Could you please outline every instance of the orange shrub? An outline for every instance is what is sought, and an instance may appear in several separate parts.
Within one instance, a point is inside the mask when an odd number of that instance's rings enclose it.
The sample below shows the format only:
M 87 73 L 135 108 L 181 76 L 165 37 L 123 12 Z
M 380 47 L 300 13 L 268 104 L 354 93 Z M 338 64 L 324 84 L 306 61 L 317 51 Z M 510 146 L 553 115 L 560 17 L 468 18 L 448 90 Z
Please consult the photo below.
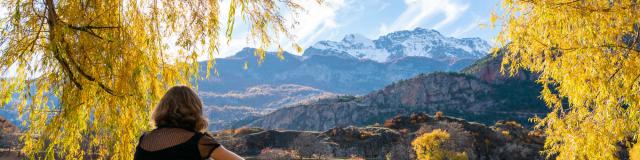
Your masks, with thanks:
M 435 113 L 435 119 L 439 119 L 442 118 L 443 114 L 443 112 L 439 111 Z

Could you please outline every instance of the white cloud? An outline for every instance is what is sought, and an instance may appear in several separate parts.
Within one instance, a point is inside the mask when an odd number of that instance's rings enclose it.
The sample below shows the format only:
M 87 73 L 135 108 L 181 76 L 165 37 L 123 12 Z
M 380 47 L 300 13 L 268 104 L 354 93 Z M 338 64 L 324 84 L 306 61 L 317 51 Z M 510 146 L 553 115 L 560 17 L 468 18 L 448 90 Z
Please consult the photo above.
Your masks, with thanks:
M 379 34 L 384 34 L 395 31 L 399 30 L 403 30 L 412 29 L 420 25 L 426 21 L 431 19 L 438 15 L 443 14 L 445 18 L 432 25 L 430 28 L 439 29 L 456 20 L 469 8 L 469 4 L 465 4 L 454 2 L 454 0 L 405 0 L 406 9 L 392 24 L 388 25 L 385 24 L 381 26 Z
M 339 10 L 345 6 L 345 0 L 327 0 L 321 5 L 320 5 L 314 1 L 308 0 L 304 0 L 299 3 L 306 9 L 306 12 L 301 13 L 298 17 L 294 17 L 299 20 L 299 25 L 291 32 L 302 46 L 306 46 L 310 45 L 315 42 L 320 35 L 332 29 L 336 28 L 341 26 L 336 22 L 336 15 Z
M 296 27 L 289 31 L 294 36 L 295 40 L 302 46 L 305 47 L 314 43 L 324 34 L 340 26 L 336 19 L 337 12 L 344 7 L 346 3 L 345 0 L 325 0 L 323 4 L 319 4 L 311 0 L 301 0 L 297 2 L 306 9 L 305 11 L 299 12 L 299 14 L 290 13 L 288 12 L 283 15 L 287 20 L 288 26 L 292 26 L 293 22 L 292 18 L 297 19 L 299 23 Z M 224 57 L 232 55 L 238 51 L 245 47 L 255 47 L 258 45 L 245 39 L 248 34 L 249 36 L 247 28 L 241 24 L 240 27 L 236 26 L 234 36 L 229 44 L 223 43 L 219 46 L 221 55 L 220 53 L 214 57 Z M 284 37 L 280 37 L 279 44 L 287 51 L 294 51 L 293 47 L 289 44 L 293 43 Z M 228 10 L 228 5 L 223 4 L 222 12 L 224 16 Z M 226 42 L 226 38 L 220 37 L 225 40 L 222 42 Z M 268 50 L 274 50 L 277 48 L 271 48 Z M 237 23 L 243 23 L 245 22 L 237 21 Z
M 462 5 L 452 4 L 446 4 L 448 5 L 443 5 L 442 7 L 445 13 L 446 17 L 445 19 L 439 22 L 432 27 L 435 29 L 440 29 L 451 22 L 452 22 L 458 19 L 469 7 L 469 5 L 467 4 Z
M 245 31 L 241 33 L 234 33 L 232 40 L 227 43 L 227 37 L 223 35 L 219 36 L 220 47 L 219 45 L 218 48 L 219 53 L 213 56 L 215 57 L 226 57 L 231 56 L 245 47 L 250 47 L 251 42 L 250 42 L 245 38 L 249 35 L 249 31 Z M 207 60 L 209 59 L 208 55 L 201 55 L 198 60 Z
M 488 19 L 483 19 L 479 17 L 475 17 L 474 20 L 465 26 L 459 27 L 454 30 L 450 35 L 454 37 L 460 37 L 475 29 L 476 29 L 480 28 L 480 24 L 487 23 L 488 21 Z

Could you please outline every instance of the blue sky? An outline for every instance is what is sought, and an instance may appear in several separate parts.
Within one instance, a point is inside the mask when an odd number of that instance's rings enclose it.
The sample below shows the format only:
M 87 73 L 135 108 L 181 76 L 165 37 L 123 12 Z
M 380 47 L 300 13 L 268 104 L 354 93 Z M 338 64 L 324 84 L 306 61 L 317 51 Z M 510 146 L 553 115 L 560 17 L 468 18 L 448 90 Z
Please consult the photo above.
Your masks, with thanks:
M 294 17 L 299 20 L 299 25 L 291 31 L 297 43 L 306 48 L 318 41 L 325 40 L 340 41 L 346 34 L 360 34 L 371 39 L 375 39 L 380 36 L 394 31 L 409 30 L 419 27 L 434 29 L 439 31 L 446 36 L 459 37 L 479 37 L 491 42 L 498 32 L 500 28 L 479 27 L 480 24 L 488 24 L 490 15 L 499 5 L 499 0 L 326 0 L 320 5 L 313 0 L 294 0 L 303 6 L 307 10 Z M 256 45 L 247 40 L 247 25 L 238 20 L 236 24 L 231 42 L 219 45 L 220 53 L 213 57 L 225 57 L 233 55 L 244 47 L 256 47 Z M 222 0 L 221 11 L 222 22 L 226 21 L 224 14 L 228 13 L 229 0 Z M 296 55 L 301 53 L 292 52 L 291 41 L 283 39 L 279 42 L 286 50 Z M 12 66 L 7 73 L 0 73 L 0 78 L 9 75 L 13 75 L 14 71 Z M 7 11 L 4 7 L 0 7 L 0 15 L 6 16 Z M 203 55 L 197 59 L 208 60 L 209 56 Z M 167 38 L 167 44 L 172 45 L 173 38 Z M 174 47 L 169 46 L 169 52 L 176 51 Z M 284 18 L 292 17 L 290 13 L 285 13 Z M 221 36 L 221 42 L 225 42 L 226 38 Z M 277 48 L 269 48 L 271 52 Z
M 498 32 L 500 28 L 479 27 L 480 24 L 488 24 L 490 13 L 500 6 L 499 0 L 325 0 L 325 4 L 319 5 L 310 0 L 305 0 L 300 3 L 308 10 L 297 17 L 301 24 L 291 32 L 296 36 L 296 40 L 304 49 L 320 40 L 341 40 L 346 34 L 360 34 L 371 39 L 375 39 L 380 36 L 397 30 L 411 30 L 417 27 L 436 29 L 446 36 L 459 37 L 479 37 L 490 42 Z M 220 46 L 222 52 L 215 57 L 224 57 L 232 55 L 243 47 L 254 47 L 255 45 L 246 41 L 246 33 L 241 23 L 235 31 L 233 41 L 228 45 Z M 287 46 L 290 41 L 282 40 L 283 46 Z M 291 48 L 284 49 L 292 52 Z
M 348 34 L 360 34 L 371 39 L 375 39 L 380 36 L 394 31 L 409 30 L 419 27 L 434 29 L 447 36 L 458 37 L 479 37 L 490 42 L 498 32 L 499 28 L 479 27 L 480 24 L 488 24 L 490 13 L 499 6 L 499 0 L 325 0 L 321 6 L 313 0 L 294 0 L 303 6 L 307 10 L 296 17 L 300 23 L 297 27 L 291 30 L 296 42 L 305 48 L 321 40 L 331 40 L 338 41 Z M 247 25 L 238 20 L 236 24 L 232 40 L 227 44 L 221 44 L 219 53 L 214 57 L 224 57 L 231 56 L 244 47 L 256 47 L 257 45 L 247 40 Z M 226 22 L 225 15 L 228 10 L 229 0 L 223 0 L 221 6 L 222 22 Z M 289 52 L 294 50 L 290 47 L 291 41 L 282 38 L 279 43 Z M 6 15 L 4 8 L 0 6 L 0 15 Z M 292 14 L 285 13 L 284 18 L 290 18 Z M 207 60 L 208 56 L 203 56 L 198 59 Z M 226 38 L 221 36 L 221 42 L 225 42 Z M 173 41 L 167 40 L 169 46 Z M 274 47 L 267 50 L 276 50 Z M 302 53 L 291 52 L 297 55 Z

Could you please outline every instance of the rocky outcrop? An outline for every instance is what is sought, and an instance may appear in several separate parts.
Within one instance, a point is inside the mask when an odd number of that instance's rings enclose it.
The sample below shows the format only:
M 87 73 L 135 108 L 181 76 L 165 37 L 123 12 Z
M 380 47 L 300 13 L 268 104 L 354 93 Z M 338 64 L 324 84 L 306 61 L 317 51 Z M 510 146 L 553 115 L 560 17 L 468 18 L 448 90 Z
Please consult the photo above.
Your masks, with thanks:
M 19 141 L 19 137 L 18 133 L 20 133 L 20 132 L 19 128 L 3 117 L 0 117 L 0 148 L 13 148 L 17 147 Z
M 420 113 L 409 116 L 398 116 L 385 121 L 384 126 L 350 127 L 337 127 L 321 132 L 311 131 L 267 130 L 246 134 L 217 133 L 213 135 L 228 149 L 245 156 L 256 156 L 266 149 L 294 150 L 301 157 L 326 157 L 341 158 L 355 156 L 370 159 L 383 159 L 387 158 L 398 159 L 415 159 L 415 154 L 410 145 L 411 141 L 422 134 L 430 132 L 435 129 L 441 129 L 450 133 L 452 138 L 445 143 L 454 143 L 453 149 L 464 151 L 472 159 L 543 159 L 538 153 L 543 145 L 543 137 L 528 130 L 517 123 L 501 121 L 490 127 L 485 125 L 449 117 L 433 117 Z
M 524 72 L 513 78 L 505 76 L 499 73 L 500 58 L 488 57 L 469 68 L 465 69 L 463 73 L 441 73 L 421 74 L 413 78 L 396 82 L 379 90 L 363 96 L 343 96 L 324 99 L 311 103 L 284 108 L 259 118 L 248 124 L 250 126 L 273 129 L 312 130 L 316 131 L 325 130 L 335 127 L 343 127 L 351 125 L 360 126 L 375 123 L 379 123 L 388 118 L 398 115 L 405 115 L 410 113 L 419 112 L 435 113 L 437 110 L 449 115 L 487 124 L 493 124 L 500 120 L 512 120 L 530 127 L 529 118 L 537 115 L 542 117 L 547 110 L 543 102 L 538 98 L 541 87 L 534 83 L 535 75 Z
M 7 160 L 15 160 L 24 159 L 23 155 L 21 155 L 19 151 L 22 145 L 19 140 L 19 136 L 20 131 L 18 127 L 11 123 L 11 121 L 1 116 L 0 117 L 0 159 Z
M 502 50 L 497 53 L 499 54 L 491 55 L 487 56 L 477 61 L 473 64 L 465 68 L 460 71 L 461 73 L 473 76 L 487 83 L 501 85 L 515 80 L 519 81 L 534 82 L 538 78 L 538 74 L 532 73 L 528 71 L 524 70 L 519 70 L 517 74 L 511 76 L 507 76 L 508 72 L 503 74 L 501 70 L 502 62 L 504 51 Z

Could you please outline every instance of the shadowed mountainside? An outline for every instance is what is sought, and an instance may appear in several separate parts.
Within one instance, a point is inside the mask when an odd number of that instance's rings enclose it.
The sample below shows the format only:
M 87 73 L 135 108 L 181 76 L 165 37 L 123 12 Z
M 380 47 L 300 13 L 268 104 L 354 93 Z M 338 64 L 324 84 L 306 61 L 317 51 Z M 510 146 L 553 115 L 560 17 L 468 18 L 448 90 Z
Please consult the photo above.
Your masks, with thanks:
M 326 98 L 334 94 L 341 94 L 362 95 L 381 88 L 396 81 L 416 76 L 421 73 L 428 73 L 440 71 L 458 71 L 486 55 L 489 47 L 487 42 L 478 38 L 461 38 L 447 37 L 434 30 L 418 28 L 412 30 L 398 31 L 384 35 L 375 40 L 371 40 L 361 35 L 347 35 L 340 41 L 321 41 L 307 48 L 301 56 L 285 52 L 280 55 L 274 52 L 267 52 L 262 62 L 254 54 L 257 49 L 245 48 L 231 57 L 217 58 L 214 65 L 218 72 L 213 72 L 211 78 L 198 81 L 198 89 L 205 105 L 211 122 L 212 130 L 229 128 L 231 124 L 243 123 L 278 109 L 295 104 L 300 101 L 308 101 L 320 98 Z M 205 61 L 200 66 L 207 66 Z
M 386 119 L 398 115 L 404 115 L 417 112 L 433 113 L 437 111 L 441 111 L 448 115 L 491 125 L 499 120 L 513 120 L 526 126 L 532 125 L 528 119 L 534 116 L 544 116 L 547 110 L 544 104 L 538 97 L 541 87 L 533 82 L 537 76 L 528 72 L 521 72 L 513 77 L 506 77 L 498 72 L 501 57 L 487 57 L 463 70 L 463 73 L 441 73 L 422 74 L 406 80 L 402 80 L 387 86 L 382 89 L 363 96 L 343 96 L 322 99 L 312 103 L 298 105 L 281 109 L 257 119 L 245 125 L 270 129 L 312 130 L 314 131 L 325 130 L 335 127 L 342 127 L 352 125 L 359 126 L 381 122 Z

